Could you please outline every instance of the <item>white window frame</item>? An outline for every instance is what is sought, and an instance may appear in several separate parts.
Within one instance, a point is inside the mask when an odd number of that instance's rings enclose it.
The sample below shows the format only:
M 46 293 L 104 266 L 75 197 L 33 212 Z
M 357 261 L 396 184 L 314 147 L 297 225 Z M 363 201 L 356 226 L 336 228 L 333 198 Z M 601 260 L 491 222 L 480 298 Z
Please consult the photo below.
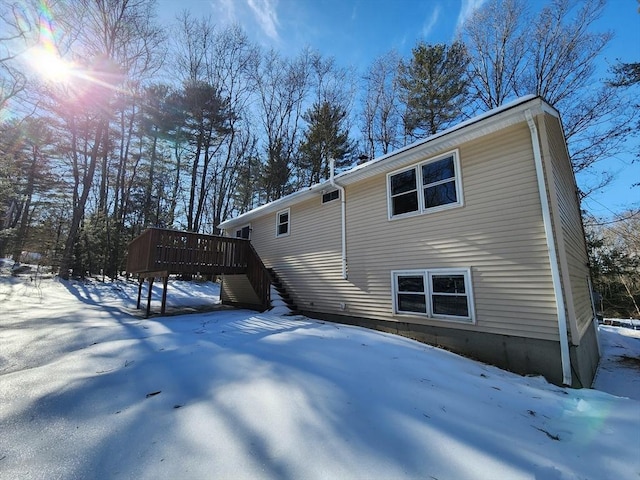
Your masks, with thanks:
M 399 270 L 391 272 L 392 297 L 392 306 L 394 315 L 403 316 L 417 316 L 437 320 L 441 320 L 469 324 L 476 324 L 473 290 L 471 272 L 471 268 L 435 268 L 433 269 L 423 269 Z M 468 312 L 468 316 L 461 316 L 437 314 L 433 312 L 433 295 L 432 278 L 439 275 L 463 275 L 465 284 L 465 293 L 457 295 L 466 295 Z M 404 276 L 423 276 L 424 280 L 425 290 L 426 313 L 403 311 L 399 310 L 398 301 L 398 294 L 403 292 L 398 292 L 398 278 Z M 443 295 L 442 293 L 434 292 L 438 295 Z
M 290 208 L 289 208 L 278 211 L 276 214 L 275 222 L 276 232 L 276 236 L 277 238 L 281 237 L 285 237 L 290 235 L 291 227 L 291 219 Z M 286 223 L 287 225 L 287 231 L 284 233 L 280 233 L 280 229 L 279 227 Z M 281 215 L 287 213 L 287 222 L 281 222 L 280 219 Z
M 388 219 L 393 220 L 442 211 L 452 208 L 457 208 L 464 205 L 462 186 L 462 177 L 459 156 L 459 150 L 456 149 L 421 162 L 392 172 L 387 174 L 387 191 Z M 424 188 L 422 172 L 422 166 L 448 158 L 453 156 L 454 176 L 455 188 L 457 201 L 452 203 L 426 208 L 424 200 Z M 397 175 L 410 170 L 415 170 L 416 186 L 415 192 L 418 198 L 418 210 L 395 215 L 393 213 L 393 197 L 391 191 L 391 178 Z M 440 183 L 446 183 L 446 181 L 441 181 L 430 185 L 434 186 Z

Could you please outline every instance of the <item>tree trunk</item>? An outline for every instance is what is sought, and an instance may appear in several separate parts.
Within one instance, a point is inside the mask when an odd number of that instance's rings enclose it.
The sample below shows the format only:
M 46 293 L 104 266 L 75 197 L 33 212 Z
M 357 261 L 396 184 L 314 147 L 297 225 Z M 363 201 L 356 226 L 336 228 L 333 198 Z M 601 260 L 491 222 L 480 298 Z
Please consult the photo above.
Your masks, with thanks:
M 78 200 L 73 207 L 72 219 L 61 260 L 59 271 L 59 277 L 65 280 L 69 278 L 69 271 L 72 264 L 74 245 L 76 241 L 79 230 L 80 224 L 84 216 L 86 203 L 93 180 L 96 168 L 97 160 L 102 143 L 106 126 L 106 120 L 99 122 L 95 137 L 95 142 L 91 150 L 88 167 L 83 176 L 82 189 L 81 193 L 76 191 L 74 195 Z

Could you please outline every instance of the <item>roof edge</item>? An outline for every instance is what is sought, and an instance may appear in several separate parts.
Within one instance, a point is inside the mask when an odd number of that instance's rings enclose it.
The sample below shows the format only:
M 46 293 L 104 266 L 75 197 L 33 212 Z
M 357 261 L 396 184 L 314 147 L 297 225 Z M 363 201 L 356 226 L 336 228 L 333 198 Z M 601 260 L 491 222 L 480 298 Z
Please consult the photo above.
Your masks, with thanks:
M 430 156 L 438 151 L 453 147 L 457 144 L 477 138 L 521 122 L 526 122 L 524 112 L 531 109 L 534 116 L 544 113 L 560 118 L 559 112 L 539 96 L 527 95 L 494 109 L 455 125 L 443 131 L 357 166 L 334 177 L 335 181 L 345 186 L 381 173 L 391 171 L 419 160 L 420 157 Z M 258 207 L 238 216 L 219 223 L 218 228 L 223 229 L 248 223 L 251 219 L 266 213 L 275 212 L 305 199 L 310 198 L 329 188 L 333 188 L 328 180 L 303 189 L 271 202 Z

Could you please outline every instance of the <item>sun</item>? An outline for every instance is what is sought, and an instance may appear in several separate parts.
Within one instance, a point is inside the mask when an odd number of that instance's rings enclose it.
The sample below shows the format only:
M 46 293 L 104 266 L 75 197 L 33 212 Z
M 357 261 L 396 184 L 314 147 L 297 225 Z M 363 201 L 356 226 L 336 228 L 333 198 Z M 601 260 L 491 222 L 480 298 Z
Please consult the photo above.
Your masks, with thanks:
M 33 69 L 43 80 L 56 83 L 65 83 L 69 81 L 73 74 L 74 70 L 73 64 L 63 59 L 55 52 L 49 49 L 42 47 L 33 47 L 28 53 L 29 63 Z

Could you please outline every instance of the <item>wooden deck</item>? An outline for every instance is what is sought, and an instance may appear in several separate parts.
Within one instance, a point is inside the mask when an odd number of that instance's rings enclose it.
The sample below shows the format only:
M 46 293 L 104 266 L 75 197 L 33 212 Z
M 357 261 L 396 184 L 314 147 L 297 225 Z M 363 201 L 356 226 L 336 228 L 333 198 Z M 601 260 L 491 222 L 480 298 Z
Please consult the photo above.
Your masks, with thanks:
M 150 309 L 151 288 L 154 278 L 162 278 L 164 283 L 162 307 L 162 313 L 165 313 L 167 279 L 170 274 L 203 275 L 246 274 L 251 284 L 262 303 L 264 310 L 270 305 L 270 275 L 248 239 L 224 237 L 158 228 L 149 228 L 129 243 L 126 269 L 128 273 L 139 276 L 138 309 L 140 302 L 142 285 L 145 279 L 149 279 L 149 294 L 147 304 L 147 317 Z

